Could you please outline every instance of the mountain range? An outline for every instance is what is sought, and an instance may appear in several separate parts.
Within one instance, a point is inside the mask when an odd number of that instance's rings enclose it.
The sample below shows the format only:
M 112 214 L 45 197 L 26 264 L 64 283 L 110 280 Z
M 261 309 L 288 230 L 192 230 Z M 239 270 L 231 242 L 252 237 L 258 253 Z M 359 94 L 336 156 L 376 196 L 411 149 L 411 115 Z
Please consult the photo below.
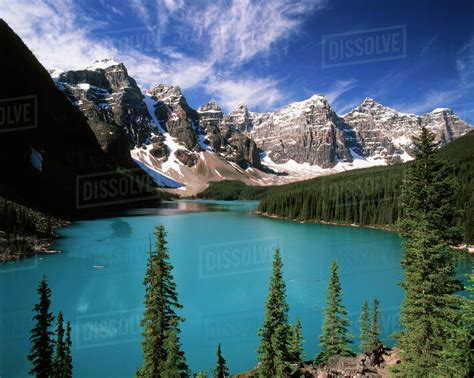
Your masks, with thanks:
M 160 84 L 142 92 L 123 64 L 110 59 L 95 62 L 83 70 L 62 72 L 55 69 L 49 70 L 58 87 L 93 123 L 92 127 L 103 149 L 121 161 L 127 158 L 129 149 L 133 160 L 151 175 L 158 185 L 174 189 L 179 194 L 194 194 L 206 187 L 208 182 L 226 179 L 238 179 L 250 184 L 278 184 L 369 166 L 395 164 L 413 159 L 411 138 L 424 126 L 434 132 L 441 146 L 468 132 L 472 126 L 458 117 L 451 109 L 439 108 L 423 115 L 405 114 L 380 104 L 370 97 L 346 115 L 338 115 L 323 95 L 316 94 L 304 101 L 292 103 L 275 111 L 263 113 L 251 112 L 243 103 L 226 115 L 213 100 L 194 110 L 188 103 L 179 87 Z M 122 147 L 128 142 L 128 149 Z

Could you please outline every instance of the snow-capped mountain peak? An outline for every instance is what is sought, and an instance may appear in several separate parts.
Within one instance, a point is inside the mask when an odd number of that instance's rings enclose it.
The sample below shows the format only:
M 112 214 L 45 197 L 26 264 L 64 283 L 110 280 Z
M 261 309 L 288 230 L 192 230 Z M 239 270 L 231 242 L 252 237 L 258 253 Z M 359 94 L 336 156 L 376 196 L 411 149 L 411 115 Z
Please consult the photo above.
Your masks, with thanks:
M 199 113 L 212 112 L 217 112 L 222 113 L 222 111 L 221 109 L 215 101 L 216 100 L 211 100 L 206 103 L 200 106 L 197 110 Z
M 448 108 L 437 108 L 433 109 L 430 113 L 448 113 L 452 114 L 454 113 L 452 109 Z
M 113 59 L 109 58 L 105 58 L 107 59 L 97 60 L 91 65 L 86 68 L 88 70 L 106 69 L 113 66 L 119 65 L 122 64 L 118 62 Z

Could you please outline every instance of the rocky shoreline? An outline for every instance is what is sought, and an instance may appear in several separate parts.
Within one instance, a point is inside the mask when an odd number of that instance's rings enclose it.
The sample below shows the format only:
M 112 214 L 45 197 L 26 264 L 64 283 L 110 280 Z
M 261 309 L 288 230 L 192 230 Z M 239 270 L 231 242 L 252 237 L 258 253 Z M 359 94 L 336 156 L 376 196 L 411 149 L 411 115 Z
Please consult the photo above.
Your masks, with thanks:
M 294 376 L 313 378 L 334 378 L 338 377 L 351 378 L 384 378 L 390 376 L 390 368 L 401 363 L 398 356 L 399 352 L 396 347 L 392 348 L 381 346 L 370 353 L 363 353 L 353 357 L 345 357 L 337 356 L 332 358 L 327 365 L 322 366 L 313 364 L 312 361 L 305 362 Z M 241 378 L 252 378 L 258 376 L 256 368 L 252 370 L 239 374 L 234 377 Z
M 4 245 L 9 243 L 5 239 L 0 237 L 0 245 L 3 245 L 0 248 L 0 263 L 9 262 L 15 261 L 31 257 L 37 255 L 59 253 L 62 251 L 52 250 L 50 248 L 56 237 L 44 238 L 42 237 L 30 236 L 24 238 L 25 248 L 23 252 L 18 252 Z
M 54 230 L 58 228 L 68 226 L 71 222 L 61 219 L 49 216 L 43 213 L 5 199 L 0 197 L 2 204 L 2 209 L 8 209 L 8 213 L 3 213 L 3 226 L 0 232 L 0 263 L 5 262 L 10 262 L 42 254 L 58 253 L 60 251 L 51 250 L 51 245 L 59 236 Z M 19 218 L 28 224 L 28 227 L 20 223 Z

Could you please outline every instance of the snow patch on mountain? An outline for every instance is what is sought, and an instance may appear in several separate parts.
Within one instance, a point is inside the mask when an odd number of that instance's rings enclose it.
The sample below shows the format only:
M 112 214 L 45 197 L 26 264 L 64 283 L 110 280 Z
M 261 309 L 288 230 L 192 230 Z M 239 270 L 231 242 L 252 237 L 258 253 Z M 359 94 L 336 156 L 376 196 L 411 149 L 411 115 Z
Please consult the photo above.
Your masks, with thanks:
M 135 149 L 131 151 L 132 157 L 135 161 L 153 180 L 157 185 L 161 187 L 172 188 L 180 188 L 185 186 L 183 184 L 164 174 L 157 169 L 153 167 L 149 164 L 145 163 Z

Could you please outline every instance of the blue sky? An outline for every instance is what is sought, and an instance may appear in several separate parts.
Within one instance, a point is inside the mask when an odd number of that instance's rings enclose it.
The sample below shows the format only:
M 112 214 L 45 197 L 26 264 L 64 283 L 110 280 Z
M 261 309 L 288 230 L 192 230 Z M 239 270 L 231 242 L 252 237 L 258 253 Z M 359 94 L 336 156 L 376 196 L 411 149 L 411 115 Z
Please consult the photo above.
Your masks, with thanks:
M 461 1 L 329 0 L 273 0 L 269 1 L 243 0 L 186 1 L 182 0 L 0 0 L 0 14 L 24 40 L 45 66 L 66 69 L 82 69 L 97 59 L 109 57 L 124 62 L 130 73 L 144 89 L 158 83 L 180 86 L 192 106 L 197 107 L 212 98 L 228 111 L 241 102 L 246 102 L 251 110 L 268 111 L 294 101 L 302 100 L 316 93 L 325 94 L 338 114 L 346 113 L 369 96 L 383 104 L 407 112 L 420 114 L 438 107 L 450 107 L 463 118 L 474 124 L 474 2 L 470 0 Z M 385 37 L 384 51 L 377 55 L 365 44 L 356 58 L 350 56 L 346 43 L 354 42 L 359 38 L 364 43 L 379 43 Z M 340 43 L 339 56 L 330 56 L 328 38 Z

